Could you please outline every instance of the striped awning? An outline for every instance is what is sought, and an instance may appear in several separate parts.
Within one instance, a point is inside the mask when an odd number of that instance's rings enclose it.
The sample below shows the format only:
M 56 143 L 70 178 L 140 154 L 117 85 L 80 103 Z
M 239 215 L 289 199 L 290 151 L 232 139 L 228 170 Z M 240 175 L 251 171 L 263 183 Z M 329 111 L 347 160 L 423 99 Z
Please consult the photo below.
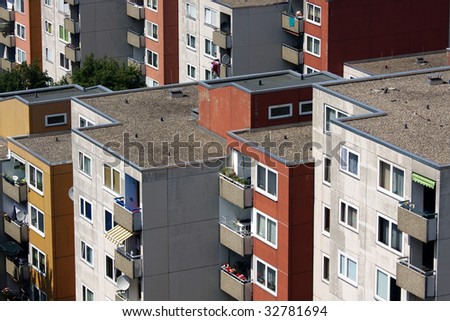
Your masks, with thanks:
M 120 225 L 116 225 L 115 227 L 110 230 L 106 233 L 105 237 L 112 242 L 117 245 L 123 244 L 125 240 L 126 240 L 131 237 L 134 233 L 131 232 L 126 229 Z
M 416 173 L 413 173 L 412 176 L 412 181 L 425 186 L 431 189 L 434 189 L 436 184 L 436 182 L 428 178 L 423 176 Z

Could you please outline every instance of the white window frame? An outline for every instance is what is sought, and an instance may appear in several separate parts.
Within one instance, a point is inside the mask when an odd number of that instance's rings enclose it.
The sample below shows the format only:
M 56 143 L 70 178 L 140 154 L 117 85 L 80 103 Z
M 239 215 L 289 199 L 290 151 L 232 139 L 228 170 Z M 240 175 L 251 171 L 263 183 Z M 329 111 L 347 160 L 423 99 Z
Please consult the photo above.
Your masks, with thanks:
M 20 64 L 27 61 L 26 58 L 26 52 L 23 50 L 19 48 L 16 48 L 16 61 Z M 20 56 L 20 60 L 19 58 Z
M 83 128 L 88 127 L 95 126 L 95 122 L 92 121 L 85 117 L 86 116 L 79 115 L 79 128 Z M 81 124 L 82 120 L 85 121 L 86 125 L 87 126 L 82 126 Z
M 211 8 L 207 7 L 205 7 L 204 10 L 204 25 L 211 27 L 218 27 L 218 19 L 220 18 L 217 11 Z M 210 19 L 206 19 L 208 18 L 207 12 L 210 12 Z M 214 16 L 215 18 L 215 19 L 213 18 Z M 211 21 L 208 21 L 209 20 Z
M 34 245 L 30 243 L 30 252 L 31 258 L 30 262 L 33 269 L 35 270 L 40 274 L 44 276 L 46 275 L 47 267 L 47 265 L 46 254 Z M 44 271 L 42 271 L 40 266 L 35 266 L 33 260 L 33 250 L 34 248 L 37 252 L 38 256 L 38 260 L 37 264 L 39 265 L 41 254 L 44 258 Z
M 252 280 L 253 278 L 255 284 L 269 293 L 275 296 L 277 296 L 278 284 L 278 269 L 271 265 L 266 262 L 258 257 L 254 255 L 254 264 L 253 275 Z M 267 267 L 275 271 L 275 291 L 271 290 L 267 285 L 261 284 L 258 280 L 258 271 L 257 273 L 258 266 L 258 262 L 259 262 L 264 265 L 265 265 L 265 283 L 267 284 L 268 275 L 267 271 Z
M 59 24 L 61 25 L 58 25 L 58 39 L 62 42 L 66 44 L 70 43 L 71 36 L 69 30 L 68 32 L 64 26 L 64 25 Z M 67 40 L 63 37 L 61 37 L 61 32 L 67 32 Z M 62 30 L 61 28 L 62 26 Z M 65 35 L 64 33 L 63 35 Z
M 26 27 L 23 25 L 17 22 L 15 22 L 15 33 L 16 37 L 25 41 L 26 39 Z
M 69 5 L 70 4 L 64 3 L 64 0 L 56 0 L 58 1 L 57 6 L 58 12 L 63 13 L 64 15 L 68 15 L 70 14 L 70 10 Z
M 159 25 L 149 20 L 145 20 L 145 33 L 148 38 L 152 40 L 157 42 L 159 37 Z M 156 26 L 156 35 L 154 32 L 154 26 Z
M 195 35 L 189 34 L 191 33 L 186 33 L 186 47 L 191 50 L 196 51 L 197 42 L 196 39 Z M 194 46 L 192 46 L 192 38 L 194 41 Z
M 79 150 L 78 157 L 78 169 L 81 173 L 87 177 L 92 178 L 92 158 L 86 155 L 84 152 L 80 151 Z M 89 159 L 90 162 L 89 173 L 86 172 L 84 166 L 85 168 L 85 158 Z M 79 160 L 83 159 L 82 160 L 82 161 Z
M 81 240 L 80 247 L 80 257 L 82 261 L 91 267 L 94 267 L 94 251 L 93 247 L 83 240 Z M 91 258 L 92 262 L 89 262 L 88 257 L 88 249 L 90 249 L 91 253 Z M 83 248 L 84 245 L 84 250 Z
M 253 228 L 252 234 L 258 239 L 267 244 L 275 249 L 277 249 L 278 239 L 278 221 L 272 217 L 261 211 L 255 208 L 253 208 L 253 220 L 254 224 L 252 224 L 252 228 Z M 275 224 L 275 243 L 272 243 L 272 242 L 268 240 L 268 221 L 270 221 Z M 259 235 L 258 232 L 258 215 L 262 216 L 264 219 L 264 236 Z
M 322 253 L 321 268 L 321 279 L 324 283 L 329 284 L 330 272 L 330 258 L 328 254 Z M 328 261 L 328 280 L 324 278 L 325 264 L 325 257 Z
M 50 63 L 53 63 L 54 61 L 54 54 L 53 50 L 49 48 L 45 48 L 45 60 Z
M 322 234 L 327 237 L 330 237 L 331 223 L 331 209 L 328 205 L 322 204 Z M 329 224 L 328 230 L 329 228 L 329 231 L 326 231 L 325 226 L 326 218 L 325 213 L 327 208 L 329 212 L 328 222 Z
M 338 269 L 337 268 L 339 278 L 353 286 L 356 287 L 358 286 L 358 262 L 357 260 L 341 251 L 338 251 L 337 263 Z M 348 260 L 349 260 L 355 263 L 356 267 L 356 277 L 355 275 L 356 280 L 352 280 L 348 275 Z M 341 257 L 344 257 L 345 261 L 344 269 L 345 274 L 342 274 L 340 268 L 341 270 L 340 263 Z
M 187 2 L 186 3 L 186 17 L 190 18 L 191 19 L 196 20 L 197 18 L 197 9 L 195 5 L 191 3 Z
M 187 63 L 186 66 L 186 74 L 187 78 L 194 80 L 198 79 L 197 78 L 197 70 L 196 66 L 195 66 L 191 64 Z M 192 74 L 192 69 L 194 72 L 194 76 L 190 75 Z
M 59 126 L 68 124 L 67 123 L 67 113 L 61 113 L 57 114 L 53 114 L 47 115 L 45 117 L 45 126 L 48 127 Z M 48 123 L 48 119 L 54 117 L 58 117 L 60 116 L 64 116 L 64 121 L 62 122 L 51 124 Z
M 105 278 L 109 281 L 114 284 L 117 284 L 116 273 L 117 270 L 115 266 L 115 260 L 114 256 L 109 254 L 105 252 Z M 107 266 L 106 261 L 107 263 L 106 257 L 107 257 L 112 260 L 112 268 L 113 278 L 109 277 L 107 274 Z
M 81 196 L 79 198 L 79 206 L 80 208 L 79 213 L 82 218 L 92 224 L 93 222 L 93 209 L 92 202 L 88 201 L 85 197 Z M 88 218 L 86 215 L 86 203 L 89 203 L 91 206 L 91 218 Z
M 44 0 L 44 5 L 48 7 L 52 7 L 52 0 Z
M 393 219 L 389 217 L 378 212 L 377 211 L 376 222 L 376 244 L 385 249 L 398 255 L 402 255 L 404 247 L 403 232 L 399 230 L 398 230 L 401 234 L 401 251 L 399 251 L 393 247 L 392 246 L 392 224 L 393 224 L 397 225 L 397 229 L 398 229 L 398 223 Z M 380 217 L 387 221 L 388 221 L 389 225 L 388 234 L 388 244 L 383 243 L 379 239 L 379 234 L 380 230 L 379 219 Z
M 92 292 L 92 301 L 95 301 L 95 295 L 93 291 L 84 284 L 82 282 L 82 300 L 85 301 L 89 301 L 91 300 L 84 300 L 85 297 L 87 299 L 88 295 L 88 290 L 91 294 Z
M 105 163 L 104 163 L 102 167 L 103 185 L 104 188 L 109 192 L 116 196 L 120 196 L 121 194 L 122 187 L 121 184 L 121 172 L 115 168 Z M 119 190 L 118 192 L 113 190 L 114 184 L 114 171 L 118 173 L 119 175 Z M 110 168 L 110 172 L 111 186 L 107 186 L 106 183 L 105 170 L 105 166 L 109 167 Z
M 323 119 L 323 132 L 326 134 L 331 134 L 331 130 L 329 130 L 327 130 L 327 109 L 330 109 L 334 111 L 335 115 L 335 119 L 346 117 L 348 117 L 348 115 L 347 113 L 340 110 L 327 104 L 324 104 L 324 107 L 323 112 L 324 110 Z M 330 125 L 330 129 L 331 129 L 331 118 L 329 123 Z M 340 113 L 343 116 L 339 116 Z
M 288 118 L 292 117 L 293 113 L 293 104 L 291 103 L 285 103 L 287 104 L 282 104 L 269 106 L 268 113 L 268 119 L 272 120 L 275 119 L 279 119 Z M 286 108 L 284 107 L 289 107 L 289 114 L 285 115 L 275 116 L 271 116 L 272 110 L 280 108 Z
M 219 54 L 220 49 L 219 48 L 216 44 L 214 44 L 212 40 L 208 38 L 205 38 L 205 42 L 204 55 L 209 58 L 213 59 L 217 59 Z M 208 46 L 207 43 L 209 43 L 209 46 L 211 53 L 208 53 L 207 50 Z M 214 51 L 215 51 L 216 54 L 217 55 L 213 55 Z M 215 50 L 213 49 L 215 48 Z
M 324 154 L 323 157 L 323 167 L 322 176 L 323 174 L 322 180 L 323 184 L 328 185 L 326 186 L 331 186 L 331 178 L 332 170 L 331 168 L 332 164 L 332 160 L 330 156 Z M 329 182 L 325 179 L 327 170 L 326 161 L 327 160 L 331 161 L 330 162 L 329 169 L 328 177 L 329 175 L 330 180 Z
M 158 12 L 158 0 L 147 0 L 146 3 L 146 7 L 155 12 Z
M 308 34 L 305 34 L 305 51 L 310 54 L 312 55 L 320 58 L 321 56 L 321 39 Z M 314 52 L 315 42 L 317 40 L 319 44 L 319 52 L 318 54 Z M 308 50 L 308 37 L 312 39 L 312 50 Z
M 28 181 L 28 187 L 37 193 L 42 196 L 44 193 L 44 172 L 41 170 L 36 166 L 31 163 L 28 163 L 27 169 L 28 167 L 28 173 L 27 177 L 29 178 Z M 42 179 L 42 190 L 40 190 L 37 186 L 37 176 L 38 172 L 40 172 Z M 31 173 L 32 171 L 35 172 L 34 176 L 36 181 L 34 186 L 32 183 L 31 180 Z
M 383 269 L 382 269 L 377 266 L 375 268 L 375 281 L 374 292 L 374 296 L 377 301 L 391 301 L 390 294 L 391 289 L 390 284 L 391 283 L 390 280 L 391 278 L 395 280 L 396 280 L 395 276 L 388 272 Z M 387 292 L 387 293 L 389 297 L 387 300 L 384 298 L 378 295 L 378 272 L 380 272 L 384 274 L 388 277 Z
M 48 298 L 46 293 L 35 285 L 36 284 L 31 283 L 31 298 L 33 298 L 34 299 L 35 295 L 35 291 L 39 292 L 37 293 L 39 297 L 39 301 L 47 301 L 47 297 Z M 42 299 L 45 298 L 44 300 Z M 34 301 L 36 300 L 32 300 Z
M 377 175 L 377 190 L 394 198 L 402 202 L 405 198 L 405 184 L 406 180 L 405 173 L 406 173 L 405 169 L 395 164 L 394 163 L 381 158 L 378 158 L 378 162 L 377 167 L 378 168 Z M 403 193 L 402 191 L 403 196 L 401 196 L 392 192 L 393 188 L 393 169 L 394 167 L 398 169 L 399 170 L 403 171 Z M 390 184 L 390 190 L 388 190 L 380 186 L 380 178 L 381 162 L 383 162 L 389 165 L 390 165 L 390 178 L 389 176 Z
M 310 115 L 314 112 L 312 110 L 307 112 L 302 112 L 302 109 L 304 105 L 311 104 L 312 107 L 313 101 L 311 100 L 309 101 L 305 101 L 299 102 L 299 115 Z
M 110 213 L 111 215 L 111 225 L 112 225 L 111 229 L 115 227 L 118 224 L 115 224 L 114 217 L 114 211 L 113 211 L 108 208 L 104 207 L 103 216 L 104 222 L 103 227 L 104 233 L 106 233 L 110 230 L 106 230 L 106 212 Z
M 342 199 L 339 199 L 339 224 L 357 233 L 358 233 L 359 229 L 359 207 L 358 207 L 351 203 Z M 348 224 L 348 210 L 349 206 L 355 209 L 356 211 L 356 228 Z M 341 203 L 345 204 L 345 221 L 341 221 L 342 213 L 342 208 Z
M 275 201 L 279 200 L 278 199 L 278 172 L 270 168 L 262 163 L 258 162 L 257 164 L 256 162 L 256 172 L 255 170 L 256 175 L 255 186 L 255 190 L 261 194 Z M 265 169 L 266 174 L 265 175 L 265 187 L 268 191 L 268 171 L 275 173 L 276 177 L 276 195 L 274 195 L 263 189 L 258 186 L 258 166 L 260 166 Z
M 28 210 L 29 212 L 29 227 L 38 234 L 42 236 L 43 237 L 45 237 L 45 216 L 44 212 L 40 210 L 40 209 L 33 205 L 29 202 Z M 36 212 L 36 222 L 37 220 L 36 226 L 33 224 L 32 219 L 32 212 L 33 208 Z M 40 222 L 41 221 L 39 213 L 43 216 L 42 217 L 43 230 L 42 232 L 39 228 Z
M 44 23 L 44 27 L 45 33 L 50 34 L 48 35 L 53 35 L 53 23 L 47 20 L 45 20 Z
M 147 49 L 146 50 L 146 54 L 145 56 L 146 64 L 151 67 L 157 70 L 158 70 L 159 62 L 159 56 L 157 52 Z M 148 60 L 148 56 L 150 52 L 152 60 L 151 63 Z M 156 64 L 155 61 L 155 56 L 156 58 Z
M 159 86 L 159 82 L 153 79 L 154 78 L 146 77 L 146 83 L 147 87 L 157 87 Z
M 360 178 L 360 154 L 357 152 L 343 145 L 340 146 L 339 155 L 339 161 L 340 159 L 339 165 L 340 171 L 358 179 Z M 350 171 L 349 168 L 349 164 L 350 154 L 352 154 L 357 157 L 357 172 L 356 174 Z M 345 159 L 342 157 L 344 152 Z
M 71 66 L 69 59 L 66 57 L 64 52 L 60 52 L 59 59 L 59 64 L 58 62 L 59 68 L 60 68 L 65 71 L 70 71 L 70 64 Z M 63 57 L 65 63 L 67 60 L 68 64 L 68 68 L 66 68 L 65 64 L 63 67 L 61 64 L 61 58 Z
M 321 7 L 312 3 L 307 2 L 306 5 L 306 12 L 305 17 L 306 15 L 306 20 L 310 23 L 320 26 L 321 24 Z M 313 19 L 310 19 L 309 16 L 309 6 L 312 6 L 313 8 Z M 315 21 L 316 15 L 316 8 L 319 8 L 319 22 Z
M 18 12 L 24 14 L 25 12 L 25 0 L 15 0 L 14 3 L 15 12 Z
M 304 74 L 311 74 L 319 72 L 319 70 L 310 66 L 309 66 L 305 64 L 304 67 Z M 310 71 L 312 72 L 308 72 L 308 68 Z

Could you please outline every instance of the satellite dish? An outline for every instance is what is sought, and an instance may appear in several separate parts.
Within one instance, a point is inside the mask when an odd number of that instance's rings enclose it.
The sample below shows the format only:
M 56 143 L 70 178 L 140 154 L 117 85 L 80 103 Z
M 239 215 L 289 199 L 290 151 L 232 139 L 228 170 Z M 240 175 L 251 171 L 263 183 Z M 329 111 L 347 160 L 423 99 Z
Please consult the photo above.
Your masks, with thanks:
M 75 188 L 71 187 L 68 192 L 68 195 L 71 200 L 74 201 L 74 189 Z
M 26 217 L 26 213 L 22 211 L 19 210 L 16 215 L 17 221 L 20 221 L 18 222 L 23 223 L 25 221 Z
M 222 22 L 220 26 L 220 30 L 225 33 L 228 33 L 230 29 L 230 27 L 229 23 L 225 21 L 226 22 Z
M 229 64 L 231 59 L 229 55 L 227 54 L 225 54 L 221 57 L 223 58 L 221 59 L 223 64 L 227 64 L 225 65 Z
M 125 275 L 121 275 L 117 280 L 117 286 L 119 289 L 120 290 L 124 291 L 128 289 L 130 286 L 130 282 L 129 278 Z

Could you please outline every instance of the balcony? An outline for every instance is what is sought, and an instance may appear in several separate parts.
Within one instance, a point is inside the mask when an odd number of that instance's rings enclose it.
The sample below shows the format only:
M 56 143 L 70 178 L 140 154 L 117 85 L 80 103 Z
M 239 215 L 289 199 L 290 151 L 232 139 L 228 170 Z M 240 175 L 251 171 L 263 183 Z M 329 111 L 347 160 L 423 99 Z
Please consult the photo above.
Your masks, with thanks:
M 213 33 L 213 43 L 224 49 L 228 49 L 232 47 L 232 39 L 231 35 L 220 30 L 215 30 Z
M 145 65 L 144 62 L 141 62 L 134 59 L 130 57 L 128 57 L 128 61 L 127 63 L 128 67 L 134 67 L 140 71 L 140 74 L 144 76 L 146 73 L 145 69 Z
M 140 20 L 144 19 L 145 15 L 144 7 L 143 5 L 143 1 L 135 0 L 130 0 L 132 1 L 127 1 L 127 15 L 135 19 Z
M 4 4 L 2 5 L 0 5 L 0 19 L 2 19 L 8 22 L 16 20 L 15 19 L 15 13 L 12 9 L 12 6 L 11 8 L 7 8 Z
M 69 17 L 65 17 L 67 18 L 64 18 L 64 25 L 65 29 L 71 33 L 71 34 L 75 34 L 80 33 L 80 25 L 79 21 L 74 20 Z
M 10 71 L 15 68 L 16 64 L 15 61 L 10 60 L 6 58 L 0 58 L 1 60 L 1 67 L 3 70 L 7 70 Z
M 220 180 L 219 184 L 220 196 L 226 200 L 237 206 L 241 208 L 247 208 L 253 206 L 253 191 L 251 185 L 247 185 L 239 182 L 232 178 L 226 175 L 220 174 Z
M 0 43 L 8 47 L 14 47 L 15 45 L 15 38 L 14 34 L 0 33 Z
M 9 216 L 5 213 L 4 214 L 4 232 L 15 240 L 16 242 L 21 243 L 28 242 L 28 225 L 11 220 Z
M 23 180 L 16 180 L 9 178 L 11 177 L 3 176 L 2 182 L 3 188 L 3 193 L 12 199 L 16 202 L 21 203 L 27 201 L 27 185 L 25 181 Z
M 15 263 L 11 258 L 7 257 L 6 258 L 6 272 L 15 280 L 20 283 L 28 282 L 30 274 L 29 264 L 25 262 L 25 264 L 23 264 Z
M 225 265 L 221 267 L 220 284 L 220 289 L 233 297 L 237 300 L 242 301 L 250 301 L 252 298 L 252 282 L 241 274 L 237 273 Z
M 397 285 L 420 298 L 424 299 L 434 297 L 435 293 L 435 271 L 427 269 L 421 269 L 410 264 L 407 256 L 399 259 L 398 264 L 397 262 L 396 280 Z
M 246 230 L 242 225 L 238 223 L 234 223 L 220 222 L 220 243 L 236 253 L 242 256 L 252 254 L 252 238 L 249 231 Z
M 127 251 L 125 251 L 124 247 L 119 247 L 116 249 L 115 260 L 115 267 L 121 271 L 126 275 L 131 278 L 137 278 L 141 277 L 142 273 L 141 264 L 141 255 L 132 255 L 134 254 Z
M 116 223 L 122 226 L 128 230 L 132 232 L 139 231 L 141 230 L 141 208 L 129 208 L 124 202 L 124 197 L 119 197 L 115 198 L 114 211 L 114 219 Z
M 283 11 L 282 16 L 282 28 L 286 31 L 293 34 L 298 36 L 304 32 L 304 18 L 302 17 L 298 17 L 292 14 L 289 14 Z
M 296 48 L 283 43 L 282 48 L 282 59 L 291 63 L 295 65 L 300 65 L 304 63 L 304 56 L 303 49 Z
M 73 6 L 75 5 L 79 5 L 80 1 L 78 0 L 64 0 L 64 3 L 66 3 Z
M 220 66 L 220 76 L 221 78 L 230 77 L 231 75 L 231 65 L 222 63 Z
M 142 35 L 134 31 L 130 30 L 128 30 L 127 33 L 127 43 L 137 48 L 143 48 L 145 45 L 145 40 L 144 35 Z
M 435 213 L 428 214 L 422 212 L 415 208 L 414 204 L 408 201 L 403 201 L 405 202 L 400 202 L 398 209 L 398 229 L 419 240 L 425 243 L 436 240 L 437 236 L 437 214 Z
M 80 48 L 69 44 L 65 46 L 65 54 L 66 58 L 73 62 L 80 62 L 81 60 L 81 53 Z
M 115 301 L 128 301 L 127 295 L 127 291 L 117 291 L 115 297 Z

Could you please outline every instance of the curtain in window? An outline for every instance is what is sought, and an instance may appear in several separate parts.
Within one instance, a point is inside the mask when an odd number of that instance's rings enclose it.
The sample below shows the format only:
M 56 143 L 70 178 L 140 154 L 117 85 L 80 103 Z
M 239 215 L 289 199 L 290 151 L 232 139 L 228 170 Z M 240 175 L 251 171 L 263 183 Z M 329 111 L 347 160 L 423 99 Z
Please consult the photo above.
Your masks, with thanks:
M 343 170 L 348 170 L 348 150 L 346 148 L 342 147 L 341 146 L 340 153 L 340 168 Z
M 335 110 L 332 109 L 328 107 L 326 107 L 325 119 L 326 123 L 325 124 L 325 129 L 326 131 L 330 131 L 330 122 L 331 120 L 336 118 L 336 114 Z
M 276 271 L 272 269 L 269 267 L 267 267 L 267 286 L 270 290 L 275 291 L 276 291 Z
M 266 180 L 266 169 L 259 165 L 257 167 L 257 184 L 258 188 L 265 190 L 266 190 L 265 182 Z
M 109 188 L 111 188 L 111 167 L 105 164 L 104 165 L 104 185 Z
M 275 245 L 276 245 L 277 242 L 276 223 L 268 219 L 267 222 L 267 240 Z
M 309 20 L 313 20 L 314 18 L 314 7 L 312 5 L 308 5 L 308 18 Z
M 32 186 L 36 186 L 36 171 L 34 167 L 30 166 L 29 168 L 30 174 L 30 183 Z
M 351 153 L 350 152 L 348 156 L 349 158 L 349 166 L 348 170 L 352 173 L 356 175 L 358 175 L 358 156 L 355 154 Z
M 37 268 L 39 267 L 38 260 L 38 251 L 34 248 L 32 248 L 32 265 Z
M 45 273 L 46 273 L 46 268 L 45 255 L 43 253 L 39 253 L 39 268 L 40 272 Z
M 91 162 L 89 158 L 85 157 L 84 158 L 84 167 L 83 169 L 86 174 L 90 175 L 91 173 Z
M 347 224 L 353 227 L 353 228 L 357 228 L 357 210 L 354 208 L 350 206 L 348 206 L 348 219 Z
M 37 212 L 35 208 L 31 207 L 31 218 L 32 226 L 37 227 Z
M 112 187 L 113 191 L 114 191 L 119 194 L 120 192 L 120 172 L 113 170 L 113 185 Z
M 378 270 L 377 273 L 377 286 L 376 291 L 377 295 L 385 300 L 387 300 L 389 299 L 388 294 L 388 285 L 389 279 L 388 275 Z
M 391 241 L 391 247 L 396 250 L 400 252 L 402 251 L 402 232 L 398 230 L 397 225 L 393 223 L 392 222 Z
M 265 266 L 264 264 L 258 261 L 257 262 L 257 282 L 265 286 L 266 284 Z
M 380 161 L 379 176 L 379 186 L 387 190 L 390 190 L 390 165 L 382 161 Z
M 321 11 L 319 7 L 315 7 L 314 21 L 318 23 L 320 23 L 321 16 L 321 12 L 319 11 Z
M 42 232 L 44 233 L 44 214 L 42 212 L 38 211 L 37 210 L 38 220 L 38 229 Z
M 399 196 L 403 197 L 404 183 L 404 171 L 394 167 L 393 170 L 393 188 L 392 192 Z
M 277 175 L 273 172 L 269 170 L 268 171 L 268 190 L 267 190 L 271 195 L 276 196 L 277 194 Z
M 43 181 L 42 172 L 38 171 L 36 171 L 36 180 L 37 178 L 36 186 L 38 190 L 42 191 L 43 189 Z
M 356 282 L 357 280 L 356 276 L 357 274 L 357 266 L 356 262 L 353 261 L 349 259 L 347 259 L 347 274 L 348 278 Z
M 265 233 L 266 229 L 265 224 L 265 217 L 259 214 L 257 214 L 257 235 L 261 237 L 266 238 L 266 234 Z

